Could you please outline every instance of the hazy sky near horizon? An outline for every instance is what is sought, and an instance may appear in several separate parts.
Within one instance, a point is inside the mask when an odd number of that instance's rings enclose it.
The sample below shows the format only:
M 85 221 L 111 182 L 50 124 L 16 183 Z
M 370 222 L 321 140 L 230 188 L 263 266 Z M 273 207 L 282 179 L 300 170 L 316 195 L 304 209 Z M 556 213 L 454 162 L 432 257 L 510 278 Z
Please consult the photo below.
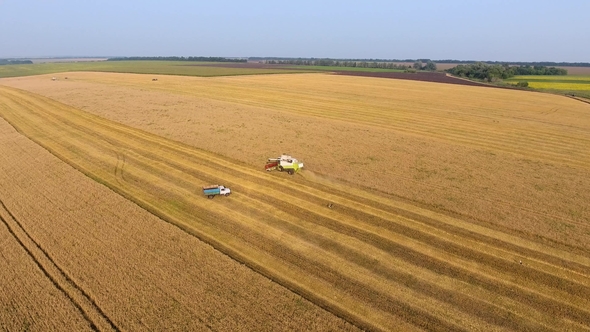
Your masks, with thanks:
M 238 1 L 232 0 L 203 2 L 183 0 L 156 1 L 152 0 L 135 1 L 13 0 L 0 0 L 0 57 L 117 56 L 201 56 L 246 57 L 250 56 L 409 59 L 418 58 L 472 60 L 590 62 L 590 0 L 537 1 L 529 0 L 469 0 L 375 1 Z

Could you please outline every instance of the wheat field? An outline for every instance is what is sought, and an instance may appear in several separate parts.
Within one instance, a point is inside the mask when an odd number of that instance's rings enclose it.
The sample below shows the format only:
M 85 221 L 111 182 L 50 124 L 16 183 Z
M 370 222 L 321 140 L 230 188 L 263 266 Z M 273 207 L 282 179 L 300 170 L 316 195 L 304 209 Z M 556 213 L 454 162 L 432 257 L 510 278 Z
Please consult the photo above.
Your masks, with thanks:
M 120 331 L 160 330 L 175 331 L 275 331 L 280 330 L 359 331 L 354 326 L 240 264 L 180 229 L 167 223 L 79 172 L 15 130 L 4 119 L 0 119 L 0 278 L 0 331 Z
M 584 252 L 590 249 L 590 213 L 587 203 L 590 199 L 590 123 L 587 104 L 562 97 L 537 93 L 420 82 L 312 74 L 203 78 L 167 76 L 154 83 L 147 76 L 100 73 L 67 73 L 69 79 L 54 82 L 47 76 L 1 80 L 4 84 L 34 92 L 99 116 L 260 168 L 267 158 L 287 152 L 305 161 L 308 176 L 326 177 L 388 194 L 428 208 L 456 213 L 461 217 L 516 235 L 581 248 Z
M 168 77 L 153 84 L 141 75 L 74 73 L 66 81 L 52 82 L 46 78 L 0 80 L 0 115 L 12 126 L 65 162 L 171 224 L 200 239 L 244 265 L 365 330 L 587 330 L 590 323 L 590 258 L 588 251 L 587 177 L 588 169 L 588 108 L 569 99 L 521 92 L 373 79 L 309 75 L 201 79 Z M 308 169 L 293 177 L 263 172 L 264 159 L 286 151 L 304 160 Z M 234 195 L 207 200 L 199 191 L 203 184 L 219 183 L 231 187 Z

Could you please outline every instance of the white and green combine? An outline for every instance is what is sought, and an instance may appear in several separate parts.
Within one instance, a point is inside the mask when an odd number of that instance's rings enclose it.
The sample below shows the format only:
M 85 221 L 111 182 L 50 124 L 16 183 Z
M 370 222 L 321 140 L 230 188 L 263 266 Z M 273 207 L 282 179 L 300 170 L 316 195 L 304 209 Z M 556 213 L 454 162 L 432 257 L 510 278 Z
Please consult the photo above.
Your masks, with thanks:
M 284 171 L 291 175 L 295 174 L 298 171 L 303 168 L 303 163 L 294 158 L 289 155 L 284 154 L 277 158 L 269 158 L 265 166 L 266 171 L 277 170 L 282 172 Z

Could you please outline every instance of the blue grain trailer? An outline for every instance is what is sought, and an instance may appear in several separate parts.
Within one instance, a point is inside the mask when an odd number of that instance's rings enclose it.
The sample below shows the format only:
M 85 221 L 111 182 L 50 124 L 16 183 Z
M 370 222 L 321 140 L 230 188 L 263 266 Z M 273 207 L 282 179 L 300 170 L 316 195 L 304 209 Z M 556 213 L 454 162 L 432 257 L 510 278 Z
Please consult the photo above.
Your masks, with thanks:
M 218 185 L 213 185 L 209 186 L 203 187 L 203 193 L 210 199 L 214 198 L 217 195 L 229 196 L 231 194 L 231 190 L 228 188 L 224 186 Z

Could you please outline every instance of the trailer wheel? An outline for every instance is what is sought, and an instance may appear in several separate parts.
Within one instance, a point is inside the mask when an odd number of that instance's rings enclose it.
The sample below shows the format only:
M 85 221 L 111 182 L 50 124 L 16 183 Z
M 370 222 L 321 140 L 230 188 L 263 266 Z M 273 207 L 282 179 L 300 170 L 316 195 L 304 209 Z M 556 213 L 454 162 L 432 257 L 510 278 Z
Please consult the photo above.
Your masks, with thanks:
M 208 195 L 209 200 L 210 199 L 213 199 L 214 197 L 214 195 Z

